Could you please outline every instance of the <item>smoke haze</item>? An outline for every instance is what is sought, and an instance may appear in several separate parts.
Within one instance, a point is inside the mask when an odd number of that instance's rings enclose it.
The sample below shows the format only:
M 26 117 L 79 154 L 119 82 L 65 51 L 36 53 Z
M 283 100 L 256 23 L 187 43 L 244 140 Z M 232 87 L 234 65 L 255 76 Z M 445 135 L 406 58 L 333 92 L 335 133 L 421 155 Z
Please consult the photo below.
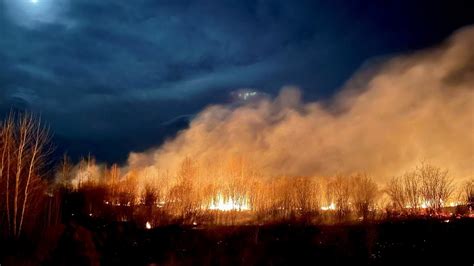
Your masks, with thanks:
M 204 165 L 222 162 L 237 157 L 243 158 L 264 175 L 297 175 L 326 176 L 359 172 L 368 173 L 380 182 L 411 169 L 422 160 L 449 170 L 451 176 L 459 180 L 472 176 L 474 172 L 474 27 L 459 30 L 440 46 L 431 49 L 397 57 L 355 75 L 338 95 L 328 101 L 302 102 L 298 88 L 283 88 L 276 99 L 261 99 L 240 106 L 214 105 L 203 110 L 191 123 L 189 128 L 183 131 L 160 147 L 144 153 L 130 153 L 128 167 L 134 169 L 152 168 L 175 173 L 184 158 L 188 157 Z

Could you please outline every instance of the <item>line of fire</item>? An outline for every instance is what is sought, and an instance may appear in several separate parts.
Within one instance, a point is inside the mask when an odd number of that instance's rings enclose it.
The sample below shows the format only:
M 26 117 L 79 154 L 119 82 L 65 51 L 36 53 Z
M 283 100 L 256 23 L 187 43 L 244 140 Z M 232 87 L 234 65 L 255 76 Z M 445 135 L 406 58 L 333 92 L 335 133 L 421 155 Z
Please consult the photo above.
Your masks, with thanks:
M 244 160 L 236 159 L 226 163 L 220 168 L 211 173 L 189 158 L 184 158 L 178 171 L 173 175 L 167 173 L 161 174 L 150 169 L 129 172 L 121 176 L 120 169 L 116 164 L 108 168 L 96 165 L 93 159 L 88 158 L 78 164 L 74 177 L 70 176 L 72 168 L 65 163 L 58 174 L 63 178 L 74 182 L 62 182 L 62 191 L 69 197 L 77 197 L 74 201 L 82 204 L 66 207 L 72 216 L 106 217 L 113 220 L 127 222 L 132 221 L 148 229 L 158 226 L 176 223 L 195 226 L 218 225 L 257 225 L 283 222 L 313 224 L 326 224 L 373 221 L 397 218 L 418 217 L 431 217 L 448 223 L 452 219 L 473 218 L 474 182 L 469 181 L 456 185 L 449 176 L 447 171 L 424 162 L 401 176 L 392 178 L 387 184 L 378 184 L 367 174 L 341 175 L 333 177 L 303 177 L 299 176 L 277 177 L 264 177 L 257 171 L 246 166 Z M 57 195 L 51 194 L 52 200 Z
M 473 218 L 474 180 L 455 183 L 448 171 L 425 162 L 412 169 L 407 169 L 404 175 L 394 177 L 384 184 L 379 184 L 368 174 L 339 175 L 331 177 L 293 176 L 266 176 L 241 157 L 218 164 L 200 164 L 197 159 L 183 158 L 176 172 L 160 171 L 151 167 L 140 169 L 126 169 L 114 164 L 110 167 L 98 164 L 90 157 L 84 159 L 74 166 L 66 156 L 52 174 L 56 177 L 50 183 L 41 178 L 47 165 L 46 159 L 50 152 L 49 131 L 34 115 L 12 115 L 2 125 L 0 148 L 1 154 L 0 172 L 2 185 L 1 198 L 3 233 L 12 237 L 20 237 L 24 231 L 35 231 L 39 225 L 47 226 L 71 219 L 104 219 L 108 221 L 130 222 L 147 229 L 169 224 L 176 224 L 196 226 L 225 225 L 258 225 L 284 222 L 314 224 L 326 224 L 373 221 L 397 218 L 416 217 L 430 217 L 447 223 L 454 219 Z

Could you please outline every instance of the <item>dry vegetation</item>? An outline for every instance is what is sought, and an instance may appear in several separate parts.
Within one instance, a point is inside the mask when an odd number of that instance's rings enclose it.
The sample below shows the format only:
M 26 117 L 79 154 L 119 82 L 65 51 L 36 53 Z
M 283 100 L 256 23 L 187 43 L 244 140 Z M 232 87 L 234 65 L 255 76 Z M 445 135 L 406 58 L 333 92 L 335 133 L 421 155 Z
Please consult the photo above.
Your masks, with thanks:
M 369 174 L 355 174 L 351 176 L 320 177 L 308 176 L 265 176 L 249 162 L 241 157 L 213 164 L 200 164 L 197 159 L 184 158 L 175 174 L 151 167 L 124 169 L 115 164 L 109 167 L 97 164 L 91 156 L 85 158 L 75 165 L 65 156 L 56 168 L 52 182 L 47 182 L 48 174 L 45 170 L 50 149 L 48 129 L 42 125 L 41 121 L 28 114 L 18 115 L 12 114 L 2 123 L 0 149 L 1 215 L 2 233 L 9 238 L 18 238 L 26 231 L 61 223 L 64 208 L 69 211 L 68 215 L 96 217 L 119 221 L 131 221 L 143 226 L 147 224 L 151 227 L 172 223 L 209 225 L 214 224 L 265 224 L 285 221 L 311 224 L 341 222 L 360 220 L 365 221 L 412 215 L 446 216 L 450 213 L 472 216 L 473 180 L 456 186 L 446 170 L 424 163 L 400 176 L 392 178 L 386 185 L 378 184 Z
M 345 222 L 353 220 L 369 221 L 397 217 L 428 215 L 445 217 L 456 212 L 455 206 L 469 208 L 472 201 L 472 181 L 461 185 L 457 188 L 446 170 L 424 163 L 400 176 L 392 178 L 385 186 L 377 183 L 368 174 L 355 174 L 351 176 L 320 177 L 298 176 L 264 176 L 248 162 L 240 157 L 217 166 L 213 165 L 202 166 L 196 161 L 189 158 L 184 158 L 177 173 L 161 172 L 151 168 L 143 169 L 129 169 L 122 175 L 119 166 L 103 167 L 99 166 L 90 158 L 86 158 L 76 166 L 66 166 L 63 162 L 58 177 L 69 176 L 69 180 L 60 179 L 62 184 L 72 193 L 84 194 L 88 207 L 86 213 L 92 216 L 106 213 L 120 221 L 137 221 L 141 226 L 150 221 L 152 227 L 170 223 L 193 224 L 250 224 L 273 223 L 283 221 L 311 223 Z M 64 169 L 70 169 L 71 173 L 64 173 Z
M 31 221 L 38 213 L 38 208 L 43 201 L 46 189 L 46 185 L 43 179 L 44 167 L 50 151 L 48 129 L 43 126 L 41 121 L 28 114 L 20 115 L 11 114 L 1 125 L 0 138 L 0 180 L 1 186 L 0 197 L 2 216 L 2 231 L 7 235 L 14 238 L 18 238 L 22 233 L 25 228 L 31 225 Z

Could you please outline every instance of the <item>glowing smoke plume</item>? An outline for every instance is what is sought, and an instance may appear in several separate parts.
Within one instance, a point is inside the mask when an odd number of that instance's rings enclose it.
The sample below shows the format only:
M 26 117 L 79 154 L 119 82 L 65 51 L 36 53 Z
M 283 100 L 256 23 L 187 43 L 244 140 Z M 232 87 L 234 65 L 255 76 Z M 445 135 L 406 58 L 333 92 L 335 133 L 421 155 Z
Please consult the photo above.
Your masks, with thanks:
M 265 99 L 238 107 L 221 105 L 210 106 L 199 114 L 191 123 L 189 129 L 183 131 L 158 149 L 143 153 L 132 153 L 129 158 L 129 167 L 138 169 L 148 166 L 165 171 L 176 172 L 183 158 L 189 157 L 205 165 L 210 163 L 223 162 L 235 156 L 242 156 L 265 175 L 309 175 L 313 176 L 343 174 L 363 171 L 369 173 L 382 182 L 411 168 L 422 160 L 448 169 L 454 178 L 463 178 L 472 176 L 474 172 L 474 28 L 470 27 L 457 32 L 440 47 L 391 59 L 368 75 L 369 71 L 356 75 L 337 96 L 327 102 L 301 102 L 299 89 L 286 87 L 275 100 Z

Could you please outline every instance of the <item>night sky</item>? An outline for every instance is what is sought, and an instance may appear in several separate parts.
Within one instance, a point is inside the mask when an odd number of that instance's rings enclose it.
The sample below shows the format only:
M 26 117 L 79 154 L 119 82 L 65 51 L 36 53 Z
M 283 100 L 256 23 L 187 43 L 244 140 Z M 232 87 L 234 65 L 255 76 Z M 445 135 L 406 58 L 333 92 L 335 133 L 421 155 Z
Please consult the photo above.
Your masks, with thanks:
M 325 99 L 335 94 L 352 75 L 365 64 L 398 54 L 436 45 L 457 29 L 474 23 L 474 1 L 446 1 L 442 4 L 431 1 L 347 1 L 240 1 L 72 0 L 0 0 L 0 115 L 5 115 L 11 108 L 39 113 L 53 128 L 57 154 L 67 152 L 74 158 L 91 153 L 100 161 L 124 161 L 130 151 L 142 151 L 158 145 L 184 127 L 192 116 L 211 103 L 232 103 L 236 91 L 245 88 L 272 96 L 277 94 L 281 87 L 291 84 L 300 87 L 306 100 Z

